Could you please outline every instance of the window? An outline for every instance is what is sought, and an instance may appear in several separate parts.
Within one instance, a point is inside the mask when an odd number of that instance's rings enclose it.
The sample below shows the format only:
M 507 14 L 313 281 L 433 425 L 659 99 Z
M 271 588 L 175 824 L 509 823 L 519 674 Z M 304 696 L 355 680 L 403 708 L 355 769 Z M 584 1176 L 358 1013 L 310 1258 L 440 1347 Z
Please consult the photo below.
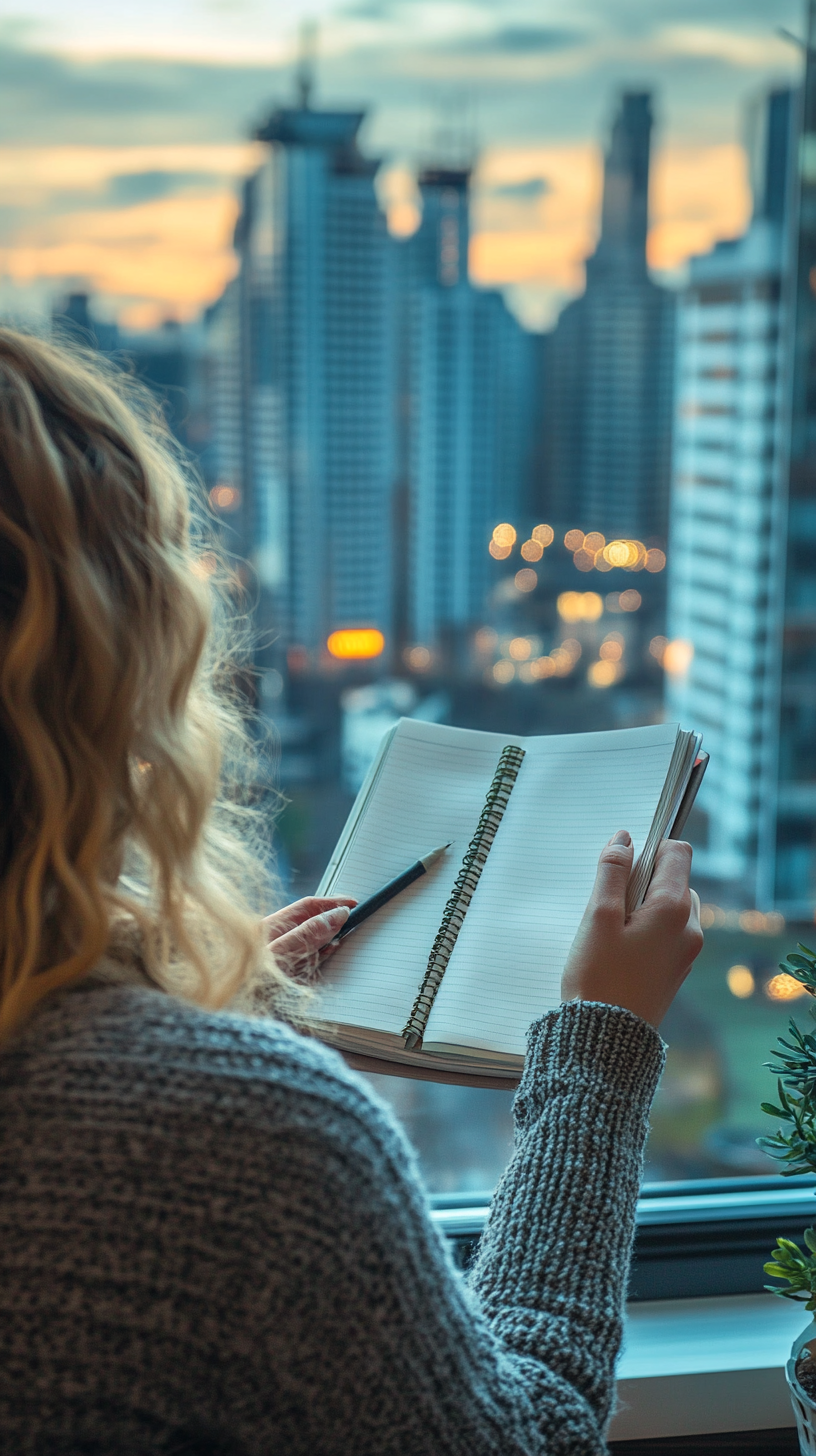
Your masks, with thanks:
M 775 1171 L 757 1147 L 769 1046 L 803 1004 L 776 969 L 783 952 L 816 934 L 816 771 L 812 669 L 816 656 L 814 178 L 796 178 L 791 162 L 816 125 L 789 0 L 771 0 L 737 20 L 728 6 L 587 3 L 579 12 L 502 0 L 404 16 L 400 6 L 323 3 L 317 62 L 277 10 L 260 38 L 252 8 L 143 0 L 141 32 L 81 0 L 64 16 L 35 0 L 40 30 L 6 34 L 2 45 L 21 52 L 0 180 L 4 257 L 0 309 L 7 319 L 38 319 L 132 365 L 161 397 L 173 428 L 202 471 L 227 548 L 248 558 L 258 578 L 259 710 L 279 725 L 285 808 L 280 819 L 280 872 L 292 896 L 315 887 L 382 732 L 400 715 L 529 733 L 567 732 L 676 719 L 705 731 L 712 762 L 691 823 L 708 942 L 666 1025 L 670 1050 L 646 1158 L 652 1229 L 694 1220 L 704 1189 L 736 1198 L 772 1201 Z M 375 1084 L 407 1129 L 437 1200 L 483 1207 L 511 1148 L 510 1094 L 377 1077 Z M 348 629 L 382 645 L 365 659 L 332 655 L 327 640 Z M 627 566 L 603 560 L 600 546 L 614 538 L 642 543 Z M 643 1269 L 659 1237 L 641 1235 Z

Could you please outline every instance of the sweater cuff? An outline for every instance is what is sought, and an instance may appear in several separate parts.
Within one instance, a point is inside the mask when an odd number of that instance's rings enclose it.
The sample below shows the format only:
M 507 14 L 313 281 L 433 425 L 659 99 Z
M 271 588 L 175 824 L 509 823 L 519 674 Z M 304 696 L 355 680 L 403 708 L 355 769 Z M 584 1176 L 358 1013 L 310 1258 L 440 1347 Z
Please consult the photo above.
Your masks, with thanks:
M 602 1088 L 629 1100 L 646 1113 L 652 1101 L 664 1065 L 666 1048 L 656 1029 L 627 1009 L 602 1003 L 574 1000 L 543 1016 L 529 1029 L 527 1056 L 514 1107 L 516 1122 L 521 1130 L 542 1112 L 545 1098 L 562 1091 L 576 1091 L 579 1085 Z

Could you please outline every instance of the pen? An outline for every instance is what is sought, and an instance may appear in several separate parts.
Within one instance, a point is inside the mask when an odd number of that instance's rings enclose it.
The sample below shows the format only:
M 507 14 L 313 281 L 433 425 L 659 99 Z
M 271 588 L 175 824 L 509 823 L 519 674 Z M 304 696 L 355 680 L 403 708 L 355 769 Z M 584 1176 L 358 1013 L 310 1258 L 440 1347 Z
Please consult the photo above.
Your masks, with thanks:
M 449 843 L 436 849 L 417 861 L 402 873 L 384 885 L 380 890 L 354 908 L 335 937 L 336 942 L 341 940 L 384 905 L 428 871 L 450 846 Z

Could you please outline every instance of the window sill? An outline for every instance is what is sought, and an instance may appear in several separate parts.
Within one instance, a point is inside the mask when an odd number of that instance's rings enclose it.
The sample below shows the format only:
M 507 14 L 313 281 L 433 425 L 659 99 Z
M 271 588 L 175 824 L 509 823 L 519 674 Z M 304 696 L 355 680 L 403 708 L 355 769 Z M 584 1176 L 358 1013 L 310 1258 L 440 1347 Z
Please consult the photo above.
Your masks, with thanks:
M 638 1303 L 628 1306 L 623 1349 L 618 1368 L 617 1407 L 610 1434 L 611 1441 L 697 1435 L 734 1431 L 771 1430 L 795 1425 L 784 1372 L 792 1343 L 809 1319 L 802 1306 L 760 1294 Z

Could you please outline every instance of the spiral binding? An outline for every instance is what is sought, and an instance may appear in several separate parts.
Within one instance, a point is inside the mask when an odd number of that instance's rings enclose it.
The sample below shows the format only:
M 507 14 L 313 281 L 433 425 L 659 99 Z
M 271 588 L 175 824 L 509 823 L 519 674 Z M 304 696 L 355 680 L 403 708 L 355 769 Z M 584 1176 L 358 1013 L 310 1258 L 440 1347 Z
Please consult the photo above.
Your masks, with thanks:
M 502 751 L 476 830 L 465 855 L 429 956 L 428 966 L 403 1033 L 406 1050 L 420 1049 L 430 1012 L 495 836 L 506 808 L 526 750 L 509 744 Z

